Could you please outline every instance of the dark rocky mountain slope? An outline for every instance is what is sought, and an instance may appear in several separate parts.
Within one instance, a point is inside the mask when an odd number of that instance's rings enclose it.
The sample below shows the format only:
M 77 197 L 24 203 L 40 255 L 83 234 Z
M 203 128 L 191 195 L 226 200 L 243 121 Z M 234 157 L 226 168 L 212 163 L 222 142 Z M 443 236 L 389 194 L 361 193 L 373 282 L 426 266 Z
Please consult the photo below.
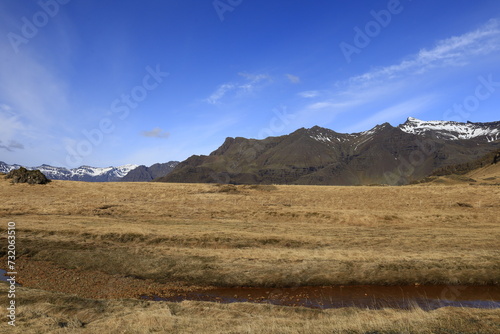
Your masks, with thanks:
M 320 185 L 407 184 L 427 176 L 437 169 L 475 160 L 500 147 L 500 122 L 480 123 L 464 123 L 440 121 L 425 122 L 414 118 L 409 118 L 404 124 L 394 127 L 387 123 L 377 126 L 370 130 L 358 133 L 347 134 L 316 126 L 310 129 L 302 128 L 288 135 L 267 138 L 262 140 L 228 137 L 222 145 L 208 156 L 193 156 L 182 162 L 169 174 L 154 180 L 162 182 L 190 182 L 248 184 L 299 184 Z
M 179 163 L 178 161 L 171 161 L 166 163 L 158 163 L 153 165 L 149 167 L 142 165 L 132 170 L 119 181 L 125 182 L 145 182 L 152 181 L 153 179 L 165 176 L 171 172 Z

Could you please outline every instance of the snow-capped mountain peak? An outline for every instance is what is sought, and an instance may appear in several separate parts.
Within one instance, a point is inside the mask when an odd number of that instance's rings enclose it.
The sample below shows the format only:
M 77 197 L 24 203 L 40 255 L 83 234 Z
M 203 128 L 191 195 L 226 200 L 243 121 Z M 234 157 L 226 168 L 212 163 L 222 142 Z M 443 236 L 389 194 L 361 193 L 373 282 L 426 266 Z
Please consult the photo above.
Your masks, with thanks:
M 500 122 L 478 123 L 469 122 L 464 123 L 453 121 L 423 121 L 413 117 L 409 117 L 406 122 L 398 126 L 399 129 L 407 133 L 421 135 L 434 134 L 436 137 L 447 140 L 464 140 L 476 138 L 485 140 L 489 142 L 495 141 L 500 139 Z
M 134 164 L 129 164 L 117 167 L 106 167 L 106 168 L 87 166 L 81 166 L 77 168 L 69 169 L 62 167 L 55 167 L 44 164 L 37 167 L 24 167 L 30 170 L 38 169 L 50 179 L 59 180 L 88 181 L 99 182 L 114 181 L 118 181 L 126 175 L 132 170 L 139 166 Z M 0 172 L 7 173 L 12 170 L 21 167 L 20 165 L 9 165 L 3 162 L 0 162 Z

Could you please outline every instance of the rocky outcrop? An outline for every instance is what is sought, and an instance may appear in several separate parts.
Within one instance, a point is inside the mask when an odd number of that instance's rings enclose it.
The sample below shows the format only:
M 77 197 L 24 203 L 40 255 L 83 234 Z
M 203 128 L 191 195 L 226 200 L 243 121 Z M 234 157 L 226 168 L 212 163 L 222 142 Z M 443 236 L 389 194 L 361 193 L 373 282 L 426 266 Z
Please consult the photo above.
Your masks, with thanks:
M 11 179 L 11 183 L 18 183 L 39 184 L 46 184 L 52 181 L 46 177 L 43 173 L 38 170 L 28 170 L 23 167 L 19 167 L 21 168 L 10 171 L 4 178 Z

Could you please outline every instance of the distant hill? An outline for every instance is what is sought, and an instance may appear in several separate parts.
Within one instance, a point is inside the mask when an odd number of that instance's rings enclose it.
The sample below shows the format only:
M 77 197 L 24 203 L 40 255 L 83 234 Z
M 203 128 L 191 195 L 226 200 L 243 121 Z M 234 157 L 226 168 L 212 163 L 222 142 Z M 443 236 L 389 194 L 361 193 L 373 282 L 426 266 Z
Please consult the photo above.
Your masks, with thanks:
M 494 185 L 500 185 L 500 150 L 496 150 L 470 162 L 447 166 L 436 170 L 429 176 L 415 182 L 415 184 L 428 184 L 426 183 L 445 185 L 469 183 L 467 184 Z
M 466 122 L 434 121 L 426 122 L 410 117 L 406 122 L 396 127 L 385 123 L 365 132 L 347 134 L 316 126 L 310 129 L 302 128 L 288 135 L 267 138 L 262 140 L 228 137 L 220 147 L 208 156 L 193 156 L 182 162 L 168 175 L 154 180 L 162 182 L 193 182 L 247 184 L 299 184 L 322 185 L 348 185 L 381 184 L 400 185 L 424 178 L 439 168 L 470 162 L 500 148 L 500 122 L 478 123 Z
M 495 150 L 477 159 L 455 165 L 451 165 L 437 169 L 431 174 L 434 176 L 439 176 L 455 174 L 459 175 L 463 175 L 480 168 L 494 164 L 500 163 L 500 150 Z
M 158 163 L 153 165 L 149 167 L 142 165 L 132 170 L 119 181 L 125 182 L 148 182 L 153 180 L 153 179 L 165 176 L 171 172 L 179 163 L 178 161 L 171 161 L 166 163 Z
M 474 170 L 466 174 L 466 176 L 475 180 L 481 184 L 491 184 L 500 185 L 500 160 L 496 163 L 492 164 L 481 167 Z

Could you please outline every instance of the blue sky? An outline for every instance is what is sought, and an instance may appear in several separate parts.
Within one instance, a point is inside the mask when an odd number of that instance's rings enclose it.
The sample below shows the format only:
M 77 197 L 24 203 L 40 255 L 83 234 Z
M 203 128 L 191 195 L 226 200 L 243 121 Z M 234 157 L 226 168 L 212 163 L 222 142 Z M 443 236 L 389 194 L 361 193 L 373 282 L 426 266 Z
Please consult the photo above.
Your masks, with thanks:
M 360 132 L 386 121 L 396 126 L 411 116 L 425 120 L 488 121 L 500 120 L 500 2 L 496 0 L 417 0 L 363 1 L 319 0 L 146 0 L 142 1 L 52 0 L 3 0 L 0 4 L 0 161 L 34 166 L 42 164 L 71 167 L 83 165 L 114 166 L 131 163 L 148 165 L 171 160 L 183 160 L 194 154 L 210 154 L 229 136 L 257 138 L 287 134 L 301 127 L 323 126 L 339 132 Z

